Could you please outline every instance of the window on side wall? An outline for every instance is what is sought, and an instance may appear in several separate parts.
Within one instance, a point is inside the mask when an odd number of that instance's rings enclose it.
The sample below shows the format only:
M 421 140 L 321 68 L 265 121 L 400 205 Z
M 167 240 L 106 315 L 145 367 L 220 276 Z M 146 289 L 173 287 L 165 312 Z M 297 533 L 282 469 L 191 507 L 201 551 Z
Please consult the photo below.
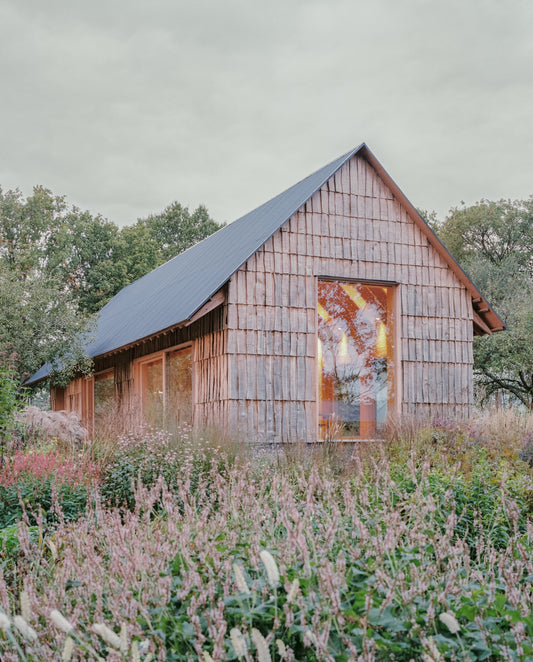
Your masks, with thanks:
M 192 346 L 190 345 L 143 358 L 137 362 L 137 368 L 138 392 L 143 419 L 146 424 L 156 427 L 163 427 L 172 430 L 192 423 Z
M 325 439 L 376 438 L 385 423 L 394 401 L 394 380 L 393 303 L 394 287 L 368 283 L 320 279 L 318 285 L 317 335 L 319 424 L 319 438 Z
M 115 382 L 113 369 L 94 375 L 94 432 L 96 436 L 100 436 L 105 435 L 106 431 L 112 430 L 114 426 L 115 406 L 114 390 Z

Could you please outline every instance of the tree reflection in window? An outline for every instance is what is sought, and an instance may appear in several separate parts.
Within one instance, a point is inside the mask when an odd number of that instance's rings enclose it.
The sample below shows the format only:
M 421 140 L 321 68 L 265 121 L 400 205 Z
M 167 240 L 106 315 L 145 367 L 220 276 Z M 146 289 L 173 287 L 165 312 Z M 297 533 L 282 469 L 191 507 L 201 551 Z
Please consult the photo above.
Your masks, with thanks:
M 385 422 L 392 395 L 392 363 L 393 357 L 392 334 L 392 288 L 344 281 L 318 280 L 318 353 L 319 405 L 320 438 L 373 438 Z

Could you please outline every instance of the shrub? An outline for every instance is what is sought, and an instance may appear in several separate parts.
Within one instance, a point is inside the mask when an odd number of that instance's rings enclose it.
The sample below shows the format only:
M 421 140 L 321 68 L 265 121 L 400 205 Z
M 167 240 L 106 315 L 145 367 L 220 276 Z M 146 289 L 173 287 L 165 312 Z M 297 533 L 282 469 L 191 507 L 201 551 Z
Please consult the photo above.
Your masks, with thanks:
M 36 513 L 44 513 L 48 520 L 56 522 L 62 517 L 68 520 L 76 519 L 85 509 L 90 488 L 97 479 L 98 473 L 96 466 L 82 458 L 76 462 L 51 451 L 23 452 L 19 450 L 15 452 L 7 462 L 0 476 L 0 528 L 6 527 L 20 520 L 26 510 L 30 521 L 35 521 Z

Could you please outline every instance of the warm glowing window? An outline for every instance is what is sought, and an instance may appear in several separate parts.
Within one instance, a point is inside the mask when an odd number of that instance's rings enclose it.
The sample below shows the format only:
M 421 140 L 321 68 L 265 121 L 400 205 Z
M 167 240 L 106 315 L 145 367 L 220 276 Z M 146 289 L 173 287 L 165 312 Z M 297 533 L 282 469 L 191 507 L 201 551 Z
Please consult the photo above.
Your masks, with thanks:
M 318 349 L 319 430 L 321 438 L 373 438 L 384 423 L 392 403 L 393 393 L 393 321 L 392 317 L 393 288 L 345 281 L 318 280 Z
M 143 417 L 146 423 L 156 426 L 163 426 L 172 429 L 185 423 L 192 423 L 192 347 L 188 346 L 183 348 L 162 353 L 156 356 L 138 361 L 138 373 L 140 401 Z

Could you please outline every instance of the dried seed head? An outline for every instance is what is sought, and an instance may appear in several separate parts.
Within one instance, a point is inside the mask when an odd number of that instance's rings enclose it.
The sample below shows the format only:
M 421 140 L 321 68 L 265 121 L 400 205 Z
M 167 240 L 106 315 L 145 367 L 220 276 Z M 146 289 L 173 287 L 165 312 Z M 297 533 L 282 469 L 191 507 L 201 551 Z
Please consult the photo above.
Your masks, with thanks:
M 250 594 L 250 591 L 248 587 L 243 573 L 241 568 L 239 564 L 235 563 L 232 566 L 235 577 L 236 584 L 239 591 L 243 593 Z
M 62 662 L 70 662 L 73 653 L 74 645 L 73 641 L 71 637 L 67 636 L 64 645 L 62 653 Z
M 13 620 L 15 626 L 24 637 L 24 638 L 30 642 L 34 642 L 37 638 L 37 634 L 34 629 L 30 626 L 22 616 L 16 615 Z
M 23 618 L 28 622 L 31 618 L 31 612 L 29 596 L 27 592 L 23 590 L 20 595 L 20 602 L 21 614 Z
M 238 658 L 246 657 L 247 653 L 247 646 L 245 638 L 241 632 L 236 628 L 232 628 L 230 632 L 230 636 L 233 647 Z
M 120 650 L 121 645 L 121 641 L 119 636 L 104 624 L 100 623 L 101 624 L 94 624 L 92 628 L 104 641 L 117 650 Z
M 266 550 L 261 550 L 260 555 L 261 559 L 265 567 L 268 581 L 271 586 L 274 587 L 278 586 L 280 578 L 279 571 L 275 560 L 271 553 Z
M 457 633 L 460 629 L 460 625 L 455 616 L 452 612 L 448 611 L 440 614 L 438 619 L 447 627 L 449 631 L 453 634 Z
M 258 662 L 271 662 L 271 658 L 268 645 L 265 639 L 259 630 L 253 628 L 251 632 L 251 637 L 254 644 L 256 648 L 257 654 Z
M 67 634 L 69 634 L 74 628 L 72 624 L 57 610 L 53 609 L 50 613 L 50 617 L 54 624 L 61 630 Z

